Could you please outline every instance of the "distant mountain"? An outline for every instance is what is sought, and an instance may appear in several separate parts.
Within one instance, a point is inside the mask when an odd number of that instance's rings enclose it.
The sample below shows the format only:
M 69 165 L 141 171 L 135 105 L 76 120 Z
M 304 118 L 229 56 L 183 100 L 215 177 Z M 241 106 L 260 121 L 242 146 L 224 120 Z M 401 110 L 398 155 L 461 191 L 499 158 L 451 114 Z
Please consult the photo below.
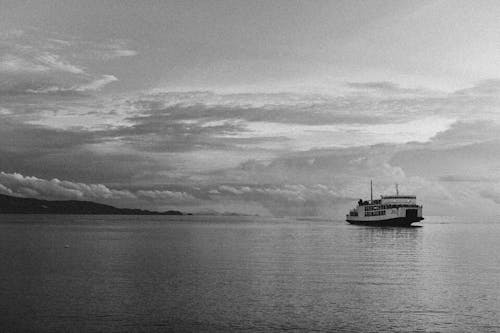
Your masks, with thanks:
M 62 201 L 54 201 L 42 200 L 31 198 L 23 198 L 4 195 L 0 195 L 0 214 L 64 214 L 113 215 L 183 215 L 181 211 L 171 210 L 164 212 L 160 212 L 138 209 L 118 208 L 108 205 L 87 201 L 70 200 Z

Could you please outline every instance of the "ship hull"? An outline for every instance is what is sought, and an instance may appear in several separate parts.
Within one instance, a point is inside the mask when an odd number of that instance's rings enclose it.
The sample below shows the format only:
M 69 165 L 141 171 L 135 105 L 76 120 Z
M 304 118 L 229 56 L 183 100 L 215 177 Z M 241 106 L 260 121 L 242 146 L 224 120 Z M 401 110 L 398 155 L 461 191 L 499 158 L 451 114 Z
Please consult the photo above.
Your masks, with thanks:
M 419 222 L 423 220 L 423 217 L 397 217 L 399 218 L 394 218 L 379 220 L 365 220 L 355 219 L 357 220 L 349 219 L 345 219 L 348 223 L 357 225 L 374 226 L 382 226 L 405 227 L 409 227 L 413 223 Z

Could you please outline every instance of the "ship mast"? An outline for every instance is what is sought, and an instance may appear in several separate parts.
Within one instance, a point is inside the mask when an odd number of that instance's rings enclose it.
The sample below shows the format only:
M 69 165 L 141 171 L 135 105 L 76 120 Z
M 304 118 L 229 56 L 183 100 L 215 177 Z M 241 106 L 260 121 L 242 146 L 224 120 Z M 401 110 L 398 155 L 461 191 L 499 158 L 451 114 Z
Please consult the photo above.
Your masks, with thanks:
M 370 202 L 373 203 L 373 192 L 372 179 L 370 182 Z

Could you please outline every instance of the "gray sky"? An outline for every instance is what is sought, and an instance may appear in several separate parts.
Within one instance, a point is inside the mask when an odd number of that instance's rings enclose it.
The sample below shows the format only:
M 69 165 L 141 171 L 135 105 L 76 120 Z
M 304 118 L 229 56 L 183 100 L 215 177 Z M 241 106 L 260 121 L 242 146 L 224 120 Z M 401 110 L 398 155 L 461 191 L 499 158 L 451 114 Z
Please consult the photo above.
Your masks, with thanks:
M 367 195 L 367 184 L 373 177 L 379 193 L 392 191 L 392 183 L 400 182 L 402 190 L 418 194 L 429 214 L 497 214 L 500 202 L 500 156 L 497 151 L 499 123 L 500 61 L 500 4 L 495 1 L 148 1 L 17 1 L 0 1 L 0 193 L 49 198 L 75 198 L 156 209 L 178 208 L 187 211 L 213 210 L 276 215 L 300 215 L 341 216 L 356 198 Z M 475 202 L 477 210 L 462 207 L 464 200 Z

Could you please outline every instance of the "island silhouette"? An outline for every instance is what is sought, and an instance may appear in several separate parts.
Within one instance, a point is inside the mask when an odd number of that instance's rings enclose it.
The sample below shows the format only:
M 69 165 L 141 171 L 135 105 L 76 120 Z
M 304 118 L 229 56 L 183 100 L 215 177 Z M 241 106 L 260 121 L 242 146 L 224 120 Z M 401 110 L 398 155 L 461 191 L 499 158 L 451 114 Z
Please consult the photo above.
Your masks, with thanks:
M 0 214 L 51 214 L 106 215 L 185 215 L 181 212 L 176 210 L 170 210 L 162 212 L 139 209 L 123 208 L 118 208 L 113 206 L 90 201 L 70 200 L 43 200 L 32 198 L 24 198 L 0 194 Z

